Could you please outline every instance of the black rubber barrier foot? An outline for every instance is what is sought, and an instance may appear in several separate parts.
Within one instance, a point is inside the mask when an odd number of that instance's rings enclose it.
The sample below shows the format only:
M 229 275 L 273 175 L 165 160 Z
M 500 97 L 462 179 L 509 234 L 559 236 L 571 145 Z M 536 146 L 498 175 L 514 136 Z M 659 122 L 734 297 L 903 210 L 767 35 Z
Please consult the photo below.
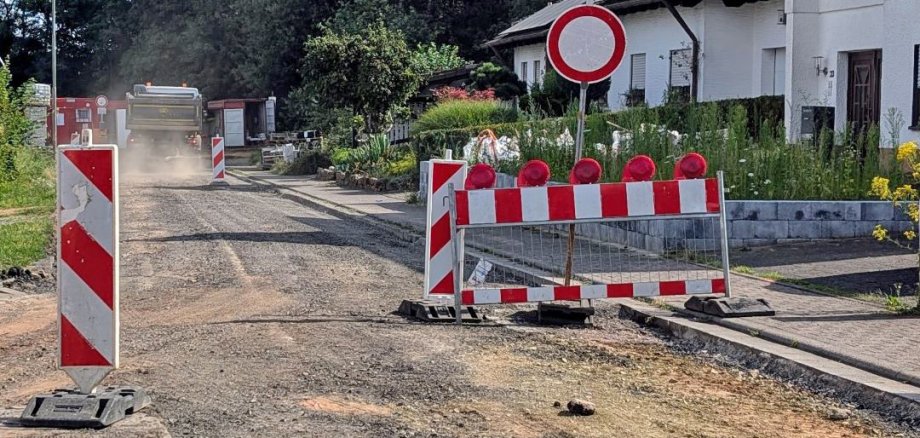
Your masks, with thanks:
M 56 390 L 49 394 L 38 395 L 31 399 L 20 417 L 21 425 L 32 427 L 77 428 L 104 428 L 142 409 L 150 404 L 150 400 L 145 391 L 138 387 L 123 386 L 121 387 L 107 387 L 93 394 L 83 394 L 75 390 Z
M 591 318 L 595 313 L 595 309 L 591 307 L 574 306 L 560 303 L 551 303 L 541 302 L 539 306 L 537 323 L 543 325 L 576 325 L 593 326 Z
M 432 300 L 403 300 L 398 309 L 398 313 L 411 318 L 427 322 L 456 323 L 456 311 L 455 306 L 442 301 Z M 480 313 L 474 306 L 461 306 L 461 313 L 462 323 L 481 323 L 483 319 Z
M 766 300 L 762 299 L 736 298 L 714 297 L 704 298 L 693 295 L 685 304 L 685 308 L 689 310 L 723 318 L 738 317 L 765 316 L 774 316 L 775 312 L 770 306 Z

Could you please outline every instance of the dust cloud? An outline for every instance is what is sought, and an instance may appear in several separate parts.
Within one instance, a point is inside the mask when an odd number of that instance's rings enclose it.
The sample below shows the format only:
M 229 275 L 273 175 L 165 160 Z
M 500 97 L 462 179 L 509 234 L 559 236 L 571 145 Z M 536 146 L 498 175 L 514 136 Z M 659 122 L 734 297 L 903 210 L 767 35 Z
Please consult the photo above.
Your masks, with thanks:
M 140 176 L 157 181 L 172 181 L 180 179 L 207 179 L 210 175 L 210 165 L 209 156 L 203 151 L 184 145 L 176 147 L 150 147 L 143 144 L 133 144 L 128 147 L 119 149 L 119 174 L 122 179 L 134 176 Z

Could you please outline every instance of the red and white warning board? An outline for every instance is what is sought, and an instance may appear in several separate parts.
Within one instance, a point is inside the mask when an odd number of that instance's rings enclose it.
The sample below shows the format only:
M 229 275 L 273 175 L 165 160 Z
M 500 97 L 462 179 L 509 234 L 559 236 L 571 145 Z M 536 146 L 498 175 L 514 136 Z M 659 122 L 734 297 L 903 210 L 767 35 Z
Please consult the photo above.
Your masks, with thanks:
M 83 393 L 89 393 L 112 370 L 118 367 L 119 355 L 119 291 L 118 192 L 117 145 L 94 145 L 90 146 L 62 146 L 58 148 L 58 249 L 57 254 L 59 313 L 60 366 L 74 381 Z
M 548 58 L 554 69 L 562 76 L 570 81 L 578 83 L 595 83 L 604 80 L 614 72 L 623 60 L 626 48 L 626 37 L 623 24 L 615 14 L 604 7 L 593 5 L 580 5 L 566 10 L 554 21 L 549 30 L 547 38 L 547 46 Z
M 453 261 L 454 259 L 453 236 L 450 222 L 449 205 L 446 200 L 450 193 L 449 186 L 453 185 L 454 190 L 458 190 L 464 187 L 466 176 L 467 165 L 465 161 L 443 160 L 430 160 L 428 166 L 427 191 L 427 219 L 426 242 L 425 277 L 425 298 L 435 295 L 445 295 L 452 296 L 454 292 Z
M 212 164 L 212 182 L 219 183 L 224 182 L 225 174 L 224 145 L 225 145 L 224 138 L 220 137 L 213 137 L 211 146 Z

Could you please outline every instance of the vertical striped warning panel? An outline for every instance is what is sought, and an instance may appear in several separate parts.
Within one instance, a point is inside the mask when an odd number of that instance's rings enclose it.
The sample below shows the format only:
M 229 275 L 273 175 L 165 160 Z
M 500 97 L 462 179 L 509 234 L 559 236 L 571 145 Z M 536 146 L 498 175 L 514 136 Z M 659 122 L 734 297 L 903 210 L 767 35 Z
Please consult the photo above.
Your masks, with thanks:
M 58 237 L 57 267 L 58 271 L 60 366 L 85 393 L 89 392 L 113 369 L 118 367 L 119 344 L 118 225 L 117 147 L 113 145 L 95 145 L 91 147 L 63 146 L 58 148 Z
M 212 160 L 212 182 L 216 182 L 219 183 L 224 182 L 225 174 L 224 145 L 224 138 L 220 137 L 213 137 L 212 140 L 211 150 Z
M 465 161 L 441 160 L 430 160 L 428 171 L 427 215 L 426 238 L 425 283 L 425 299 L 432 295 L 449 296 L 453 295 L 454 286 L 453 271 L 453 248 L 450 222 L 449 205 L 446 198 L 449 194 L 449 184 L 453 184 L 456 190 L 461 190 L 465 181 L 467 166 Z

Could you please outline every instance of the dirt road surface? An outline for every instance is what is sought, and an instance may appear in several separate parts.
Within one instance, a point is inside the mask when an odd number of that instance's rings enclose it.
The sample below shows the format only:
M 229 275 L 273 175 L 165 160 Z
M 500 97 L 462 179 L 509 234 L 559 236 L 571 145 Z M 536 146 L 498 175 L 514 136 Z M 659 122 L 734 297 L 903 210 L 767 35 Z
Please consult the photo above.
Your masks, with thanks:
M 687 346 L 617 318 L 613 311 L 601 311 L 598 329 L 478 327 L 466 328 L 410 323 L 392 313 L 402 299 L 420 295 L 423 242 L 408 243 L 366 224 L 338 219 L 233 179 L 228 189 L 207 188 L 207 175 L 203 172 L 185 177 L 122 177 L 122 366 L 105 383 L 140 385 L 149 391 L 154 401 L 147 414 L 160 420 L 173 436 L 461 437 L 778 437 L 807 436 L 834 437 L 889 436 L 903 432 L 866 414 L 852 411 L 844 418 L 831 419 L 835 402 L 751 372 L 724 367 L 698 354 L 686 354 Z M 0 304 L 0 407 L 23 406 L 31 395 L 70 384 L 64 373 L 55 370 L 54 295 L 50 292 Z M 592 400 L 599 409 L 592 417 L 572 417 L 553 405 L 576 397 Z

